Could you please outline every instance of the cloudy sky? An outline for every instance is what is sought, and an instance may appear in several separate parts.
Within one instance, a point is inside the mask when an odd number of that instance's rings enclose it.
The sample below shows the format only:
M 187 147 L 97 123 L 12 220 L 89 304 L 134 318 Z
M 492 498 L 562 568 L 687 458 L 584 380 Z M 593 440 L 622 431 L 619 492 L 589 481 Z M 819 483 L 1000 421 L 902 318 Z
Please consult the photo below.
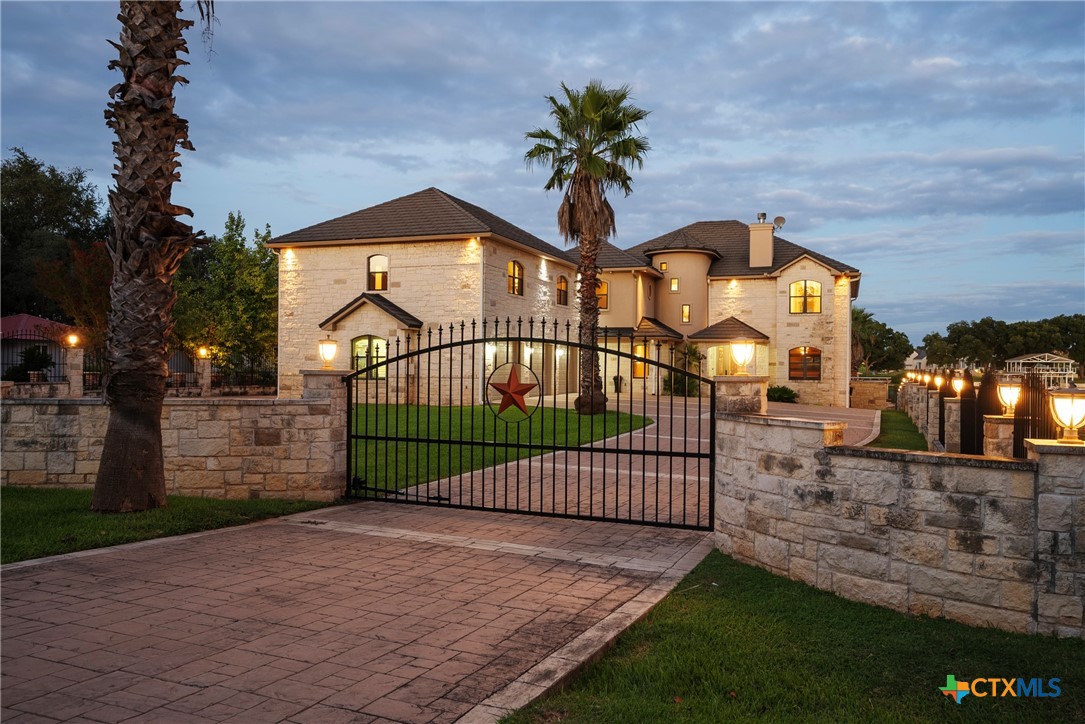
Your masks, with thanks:
M 632 86 L 636 102 L 652 112 L 643 130 L 653 146 L 631 197 L 615 199 L 620 246 L 627 247 L 698 220 L 755 220 L 758 211 L 788 218 L 782 236 L 862 269 L 861 305 L 915 341 L 953 321 L 991 316 L 1009 321 L 1085 312 L 1085 5 L 1079 2 L 969 3 L 508 3 L 218 2 L 212 51 L 190 30 L 190 85 L 179 90 L 178 112 L 189 121 L 196 152 L 187 154 L 174 200 L 195 210 L 194 226 L 219 234 L 230 209 L 278 235 L 433 185 L 475 203 L 556 244 L 557 195 L 541 191 L 548 174 L 524 167 L 525 131 L 547 123 L 545 95 L 595 79 Z M 111 136 L 102 119 L 107 90 L 120 76 L 107 69 L 118 28 L 115 3 L 5 2 L 0 3 L 2 30 L 2 142 L 59 167 L 82 166 L 105 195 L 112 165 Z

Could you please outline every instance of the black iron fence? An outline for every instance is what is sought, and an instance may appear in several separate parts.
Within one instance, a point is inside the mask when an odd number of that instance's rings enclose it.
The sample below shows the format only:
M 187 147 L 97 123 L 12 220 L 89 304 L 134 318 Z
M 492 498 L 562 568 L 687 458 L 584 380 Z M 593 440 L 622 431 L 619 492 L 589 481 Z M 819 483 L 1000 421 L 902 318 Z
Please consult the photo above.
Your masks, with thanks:
M 1058 433 L 1050 407 L 1049 393 L 1041 376 L 1034 373 L 1027 373 L 1022 377 L 1021 390 L 1014 411 L 1013 458 L 1026 458 L 1024 439 L 1029 438 L 1054 439 Z
M 22 383 L 35 382 L 41 383 L 62 381 L 66 378 L 63 367 L 64 353 L 61 344 L 54 338 L 38 333 L 26 331 L 4 335 L 0 341 L 0 379 Z
M 277 364 L 274 358 L 254 358 L 239 356 L 212 365 L 211 389 L 220 390 L 224 388 L 274 388 L 277 383 Z
M 580 339 L 570 323 L 492 320 L 439 327 L 386 342 L 386 352 L 348 377 L 348 493 L 359 498 L 710 530 L 713 522 L 714 381 L 701 375 L 702 358 L 683 348 L 604 329 L 597 339 Z M 586 376 L 607 399 L 600 414 L 577 414 L 599 395 L 580 395 L 580 377 Z

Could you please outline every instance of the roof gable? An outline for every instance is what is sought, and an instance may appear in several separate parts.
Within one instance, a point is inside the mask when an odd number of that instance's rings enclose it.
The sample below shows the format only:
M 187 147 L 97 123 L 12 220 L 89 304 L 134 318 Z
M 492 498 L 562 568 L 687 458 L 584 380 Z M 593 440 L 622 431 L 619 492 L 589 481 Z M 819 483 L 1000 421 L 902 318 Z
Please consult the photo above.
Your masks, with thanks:
M 564 261 L 570 261 L 565 252 L 494 214 L 482 208 L 433 187 L 392 200 L 274 238 L 268 243 L 273 246 L 302 245 L 319 242 L 379 240 L 493 234 Z
M 716 341 L 759 340 L 769 341 L 769 336 L 745 323 L 735 317 L 731 316 L 690 335 L 690 340 Z
M 366 303 L 370 303 L 390 316 L 406 328 L 419 329 L 423 326 L 423 322 L 419 319 L 380 294 L 363 293 L 335 312 L 318 325 L 321 330 L 330 329 L 335 330 L 337 325 Z

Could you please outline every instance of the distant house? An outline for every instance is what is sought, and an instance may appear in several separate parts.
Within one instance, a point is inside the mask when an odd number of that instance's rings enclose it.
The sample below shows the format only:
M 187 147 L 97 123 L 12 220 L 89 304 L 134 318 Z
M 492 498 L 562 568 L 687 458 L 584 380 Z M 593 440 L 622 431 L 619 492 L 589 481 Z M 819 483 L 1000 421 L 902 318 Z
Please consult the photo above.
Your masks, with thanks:
M 905 370 L 923 371 L 927 369 L 928 365 L 926 352 L 925 348 L 920 347 L 915 349 L 905 360 Z
M 74 329 L 68 325 L 28 314 L 22 313 L 0 318 L 0 378 L 6 380 L 29 381 L 28 373 L 39 373 L 33 376 L 42 381 L 61 381 L 64 377 L 62 344 L 61 339 Z M 24 361 L 28 358 L 42 362 L 30 366 L 39 368 L 33 370 L 25 369 Z M 26 351 L 37 348 L 35 353 Z
M 1063 387 L 1069 385 L 1076 377 L 1077 363 L 1071 359 L 1054 353 L 1037 353 L 1019 356 L 1005 360 L 1005 372 L 1013 374 L 1035 373 L 1039 375 L 1046 387 Z
M 564 251 L 486 210 L 434 188 L 428 189 L 271 239 L 267 246 L 279 253 L 279 395 L 300 396 L 300 370 L 320 367 L 316 342 L 330 336 L 355 370 L 389 357 L 389 345 L 421 330 L 464 320 L 517 318 L 576 323 L 576 251 Z M 694 344 L 707 358 L 702 372 L 708 376 L 750 373 L 769 377 L 769 384 L 792 386 L 806 403 L 847 406 L 849 393 L 851 304 L 858 292 L 860 273 L 856 268 L 776 236 L 774 223 L 698 222 L 624 250 L 606 243 L 600 255 L 600 325 L 605 342 L 620 334 L 623 353 L 632 355 L 604 373 L 606 385 L 657 393 L 662 383 L 639 358 L 671 362 L 672 350 L 684 343 Z M 548 376 L 547 389 L 554 390 L 571 360 L 548 359 L 548 350 L 497 350 L 497 358 L 517 358 Z M 741 369 L 730 352 L 740 344 L 753 344 L 754 358 Z

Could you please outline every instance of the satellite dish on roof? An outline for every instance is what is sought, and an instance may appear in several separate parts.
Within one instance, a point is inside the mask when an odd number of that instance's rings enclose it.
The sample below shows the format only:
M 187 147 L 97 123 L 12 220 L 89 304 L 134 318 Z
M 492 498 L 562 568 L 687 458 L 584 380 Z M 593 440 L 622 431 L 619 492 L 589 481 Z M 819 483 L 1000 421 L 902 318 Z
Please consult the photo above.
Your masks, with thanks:
M 786 221 L 785 217 L 781 216 L 774 217 L 773 223 L 776 229 L 780 229 L 785 225 Z

